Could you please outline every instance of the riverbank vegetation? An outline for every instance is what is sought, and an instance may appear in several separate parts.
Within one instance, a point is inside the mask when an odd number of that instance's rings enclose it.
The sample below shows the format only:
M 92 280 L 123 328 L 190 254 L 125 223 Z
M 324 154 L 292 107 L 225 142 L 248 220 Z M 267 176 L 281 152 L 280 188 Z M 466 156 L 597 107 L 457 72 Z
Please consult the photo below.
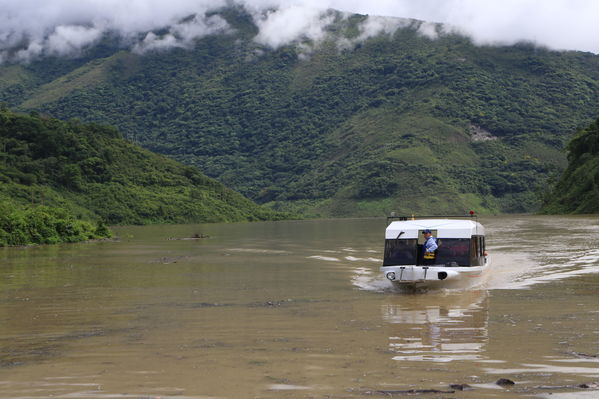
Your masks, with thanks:
M 565 213 L 588 214 L 599 213 L 599 118 L 585 128 L 580 130 L 567 146 L 569 165 L 551 192 L 547 195 L 543 209 L 543 213 L 552 213 L 556 214 Z
M 73 215 L 64 209 L 60 208 L 44 206 L 25 207 L 3 202 L 0 206 L 0 246 L 11 246 L 37 244 L 46 244 L 69 243 L 97 239 L 109 238 L 112 234 L 109 228 L 100 220 L 95 223 L 76 219 Z
M 0 109 L 0 201 L 3 207 L 1 241 L 9 245 L 35 243 L 67 242 L 83 239 L 105 237 L 108 233 L 103 224 L 127 224 L 221 222 L 267 220 L 284 218 L 283 214 L 261 207 L 191 167 L 143 149 L 123 139 L 115 128 L 96 124 L 84 124 L 77 120 L 62 121 L 33 113 L 29 115 L 18 114 L 5 109 Z

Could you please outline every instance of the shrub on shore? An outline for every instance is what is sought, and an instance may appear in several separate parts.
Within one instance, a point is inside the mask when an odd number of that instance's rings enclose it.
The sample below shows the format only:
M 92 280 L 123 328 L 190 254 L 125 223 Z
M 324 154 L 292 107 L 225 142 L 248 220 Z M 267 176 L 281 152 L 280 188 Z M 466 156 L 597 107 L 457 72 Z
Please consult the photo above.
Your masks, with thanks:
M 20 207 L 3 201 L 0 205 L 0 246 L 11 246 L 37 244 L 51 244 L 76 242 L 110 237 L 112 232 L 100 221 L 95 225 L 90 222 L 76 219 L 67 211 L 61 208 L 44 206 L 26 207 Z

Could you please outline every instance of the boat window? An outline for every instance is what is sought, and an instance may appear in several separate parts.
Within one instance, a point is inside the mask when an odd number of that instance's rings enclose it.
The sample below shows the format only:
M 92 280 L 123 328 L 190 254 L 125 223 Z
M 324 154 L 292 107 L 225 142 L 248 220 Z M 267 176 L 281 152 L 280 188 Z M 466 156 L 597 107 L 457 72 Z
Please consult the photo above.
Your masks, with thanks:
M 417 257 L 417 239 L 389 239 L 385 241 L 385 249 L 383 266 L 398 265 L 415 265 Z
M 470 264 L 474 266 L 480 266 L 484 264 L 484 236 L 473 236 L 471 242 L 471 253 Z
M 420 251 L 422 251 L 422 245 L 419 246 L 416 239 L 389 239 L 385 241 L 385 250 L 383 266 L 400 265 L 417 265 L 422 263 L 422 258 L 418 256 Z M 439 245 L 435 262 L 435 264 L 450 264 L 453 262 L 459 266 L 471 266 L 471 261 L 470 257 L 471 251 L 471 240 L 466 238 L 452 239 L 454 238 L 443 238 L 438 240 Z
M 470 266 L 470 252 L 471 240 L 466 238 L 443 238 L 438 240 L 439 246 L 437 252 L 437 258 L 435 263 L 440 264 L 449 264 L 454 261 L 459 266 Z

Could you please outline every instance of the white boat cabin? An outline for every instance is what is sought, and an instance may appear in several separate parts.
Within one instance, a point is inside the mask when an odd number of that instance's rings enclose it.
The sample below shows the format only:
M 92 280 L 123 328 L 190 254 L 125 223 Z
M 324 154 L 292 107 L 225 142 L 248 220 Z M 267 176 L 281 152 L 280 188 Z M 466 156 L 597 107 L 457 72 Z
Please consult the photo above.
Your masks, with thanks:
M 485 262 L 485 231 L 483 226 L 475 220 L 453 219 L 422 219 L 420 220 L 406 220 L 392 221 L 386 229 L 384 259 L 383 266 L 398 266 L 407 265 L 418 266 L 426 264 L 423 258 L 424 230 L 431 230 L 432 236 L 436 239 L 438 247 L 435 258 L 434 264 L 449 267 L 483 266 Z

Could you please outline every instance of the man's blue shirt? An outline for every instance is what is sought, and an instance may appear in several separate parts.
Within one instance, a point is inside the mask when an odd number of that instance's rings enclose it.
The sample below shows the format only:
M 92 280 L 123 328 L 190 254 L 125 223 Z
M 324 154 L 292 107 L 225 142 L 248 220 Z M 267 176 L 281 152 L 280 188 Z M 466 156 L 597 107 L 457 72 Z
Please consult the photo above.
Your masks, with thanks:
M 434 252 L 438 247 L 436 240 L 434 237 L 430 236 L 425 242 L 424 244 L 424 248 L 425 252 Z

